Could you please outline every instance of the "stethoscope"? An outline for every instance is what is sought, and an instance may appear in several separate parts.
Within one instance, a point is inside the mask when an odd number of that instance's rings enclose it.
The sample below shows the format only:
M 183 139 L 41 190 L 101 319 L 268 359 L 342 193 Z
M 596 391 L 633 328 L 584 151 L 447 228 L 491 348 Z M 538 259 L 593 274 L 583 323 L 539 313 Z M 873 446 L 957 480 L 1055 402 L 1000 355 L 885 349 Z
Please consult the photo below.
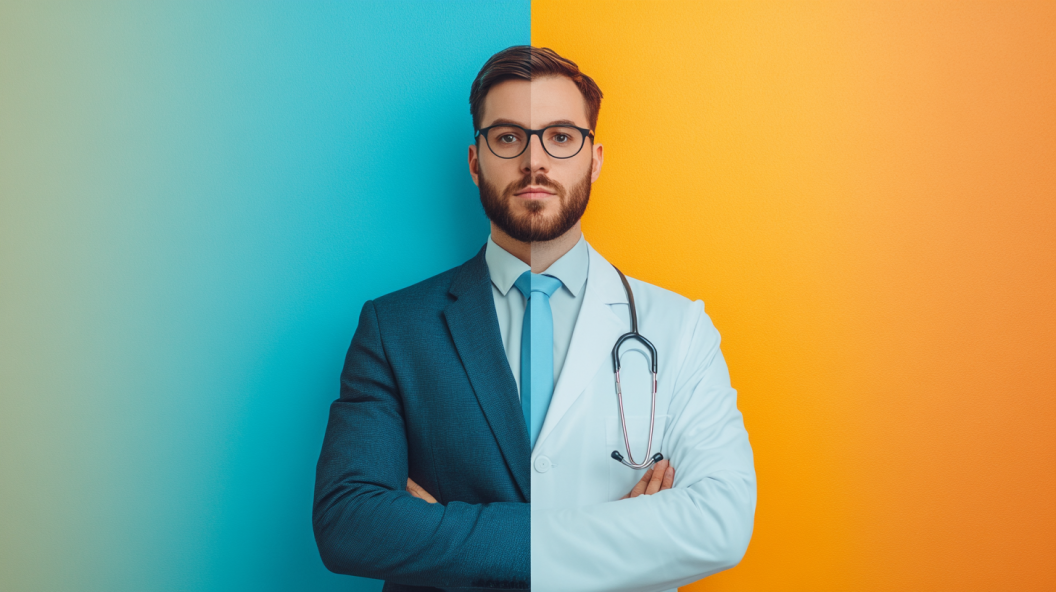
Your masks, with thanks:
M 612 452 L 611 457 L 624 465 L 633 469 L 644 469 L 662 460 L 663 456 L 660 452 L 650 457 L 655 421 L 657 386 L 657 351 L 653 344 L 638 332 L 636 308 L 631 288 L 624 274 L 614 267 L 619 275 L 627 294 L 630 307 L 631 331 L 618 338 L 612 351 L 612 355 L 616 389 L 619 406 L 620 416 L 627 455 L 627 460 L 617 450 Z M 632 455 L 624 409 L 620 376 L 620 368 L 619 349 L 622 344 L 629 339 L 634 339 L 646 346 L 650 353 L 652 376 L 652 393 L 650 423 L 646 456 L 646 461 L 640 464 L 635 463 Z

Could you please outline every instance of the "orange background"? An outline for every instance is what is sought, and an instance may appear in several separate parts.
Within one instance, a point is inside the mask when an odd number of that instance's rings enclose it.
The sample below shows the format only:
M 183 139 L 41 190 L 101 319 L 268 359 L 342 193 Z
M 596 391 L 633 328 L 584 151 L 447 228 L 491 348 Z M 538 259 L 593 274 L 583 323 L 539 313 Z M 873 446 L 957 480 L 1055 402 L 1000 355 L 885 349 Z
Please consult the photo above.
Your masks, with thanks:
M 756 456 L 759 498 L 753 542 L 740 566 L 690 586 L 688 590 L 1017 590 L 1056 590 L 1056 2 L 757 2 L 751 3 L 534 1 L 532 5 L 532 42 L 568 56 L 595 78 L 605 93 L 598 131 L 607 158 L 583 226 L 589 241 L 629 274 L 704 301 L 718 329 Z

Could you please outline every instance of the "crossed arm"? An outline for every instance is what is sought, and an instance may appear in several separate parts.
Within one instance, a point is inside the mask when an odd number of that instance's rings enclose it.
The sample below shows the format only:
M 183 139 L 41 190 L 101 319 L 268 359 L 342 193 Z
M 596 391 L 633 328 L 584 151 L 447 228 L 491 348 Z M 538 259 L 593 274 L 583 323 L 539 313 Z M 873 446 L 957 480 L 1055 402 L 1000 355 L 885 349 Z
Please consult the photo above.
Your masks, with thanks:
M 484 504 L 453 502 L 443 505 L 426 503 L 404 490 L 408 479 L 408 451 L 402 408 L 392 372 L 381 345 L 377 317 L 371 301 L 365 305 L 342 372 L 341 396 L 332 406 L 317 470 L 313 525 L 320 554 L 326 567 L 332 571 L 410 585 L 450 588 L 528 587 L 530 568 L 530 512 L 528 503 L 505 502 Z
M 737 564 L 745 552 L 753 530 L 756 492 L 752 453 L 719 345 L 719 336 L 699 303 L 693 304 L 698 316 L 687 319 L 688 330 L 677 350 L 687 352 L 681 368 L 676 372 L 669 411 L 673 417 L 664 436 L 665 454 L 678 469 L 678 479 L 671 488 L 654 494 L 576 508 L 532 512 L 532 586 L 550 592 L 654 592 L 676 588 Z

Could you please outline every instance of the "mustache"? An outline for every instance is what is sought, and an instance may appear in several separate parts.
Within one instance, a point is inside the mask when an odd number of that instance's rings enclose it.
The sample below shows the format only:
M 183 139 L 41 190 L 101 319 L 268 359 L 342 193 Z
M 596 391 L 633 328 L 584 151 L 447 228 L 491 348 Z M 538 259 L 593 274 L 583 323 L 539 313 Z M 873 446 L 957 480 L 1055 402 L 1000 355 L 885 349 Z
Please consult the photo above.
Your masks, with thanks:
M 532 185 L 552 189 L 559 195 L 564 195 L 564 187 L 559 183 L 550 179 L 544 174 L 538 173 L 534 175 L 528 173 L 520 180 L 509 185 L 506 190 L 506 196 L 510 196 L 519 190 L 524 189 Z

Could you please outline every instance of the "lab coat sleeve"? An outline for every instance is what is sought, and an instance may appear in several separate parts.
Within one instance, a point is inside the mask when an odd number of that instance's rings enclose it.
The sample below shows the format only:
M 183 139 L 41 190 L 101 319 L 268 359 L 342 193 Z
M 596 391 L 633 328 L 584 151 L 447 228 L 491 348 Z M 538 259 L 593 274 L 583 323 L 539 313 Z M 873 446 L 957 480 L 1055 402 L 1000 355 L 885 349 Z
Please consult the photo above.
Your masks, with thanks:
M 673 488 L 656 494 L 573 509 L 533 512 L 531 528 L 532 575 L 533 588 L 550 592 L 640 592 L 669 590 L 736 565 L 745 554 L 753 528 L 756 499 L 756 485 L 752 451 L 719 345 L 719 336 L 699 301 L 693 303 L 687 321 L 693 330 L 684 332 L 681 342 L 687 353 L 679 371 L 670 409 L 673 420 L 665 437 L 664 451 L 677 471 Z
M 313 514 L 314 533 L 323 563 L 331 571 L 416 586 L 429 586 L 447 589 L 504 587 L 527 588 L 529 573 L 529 504 L 521 503 L 472 504 L 456 502 L 430 504 L 407 494 L 408 452 L 402 406 L 396 383 L 383 349 L 377 318 L 371 301 L 364 306 L 342 373 L 340 398 L 333 403 L 317 468 Z

